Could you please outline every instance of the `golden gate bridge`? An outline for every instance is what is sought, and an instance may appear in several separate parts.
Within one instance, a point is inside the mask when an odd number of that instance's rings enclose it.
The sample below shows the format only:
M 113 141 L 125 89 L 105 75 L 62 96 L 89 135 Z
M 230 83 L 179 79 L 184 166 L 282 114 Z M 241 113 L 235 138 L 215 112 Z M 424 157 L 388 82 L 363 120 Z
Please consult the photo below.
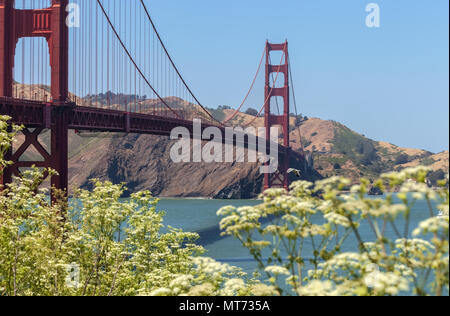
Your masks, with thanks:
M 293 87 L 288 48 L 288 43 L 274 44 L 267 42 L 254 79 L 242 103 L 222 120 L 216 119 L 209 109 L 201 103 L 179 71 L 160 36 L 144 0 L 107 0 L 80 0 L 72 1 L 79 9 L 79 22 L 82 27 L 70 27 L 69 0 L 0 0 L 0 114 L 11 117 L 10 123 L 23 125 L 24 142 L 15 150 L 10 149 L 4 158 L 14 163 L 4 169 L 0 185 L 10 183 L 14 176 L 19 176 L 21 168 L 37 167 L 50 168 L 58 172 L 51 177 L 51 187 L 68 192 L 68 130 L 84 131 L 149 134 L 169 136 L 174 127 L 184 127 L 192 132 L 192 119 L 202 119 L 202 129 L 214 126 L 224 129 L 233 125 L 233 120 L 239 114 L 255 85 L 256 80 L 265 58 L 265 74 L 264 101 L 257 116 L 245 123 L 245 127 L 250 126 L 263 115 L 266 138 L 270 140 L 270 127 L 278 126 L 282 127 L 283 143 L 279 146 L 281 159 L 277 173 L 265 175 L 264 188 L 277 186 L 287 188 L 289 184 L 288 168 L 293 152 L 290 147 L 290 96 L 294 97 L 295 112 L 298 116 Z M 42 161 L 25 161 L 21 158 L 30 147 L 34 147 L 42 157 Z M 45 130 L 51 130 L 49 151 L 39 140 L 39 135 Z M 272 51 L 281 52 L 280 64 L 272 64 L 271 55 Z M 282 99 L 283 107 L 280 112 L 278 98 Z M 39 38 L 38 42 L 25 40 L 30 38 Z M 276 86 L 282 75 L 285 81 Z M 275 99 L 278 113 L 274 111 Z

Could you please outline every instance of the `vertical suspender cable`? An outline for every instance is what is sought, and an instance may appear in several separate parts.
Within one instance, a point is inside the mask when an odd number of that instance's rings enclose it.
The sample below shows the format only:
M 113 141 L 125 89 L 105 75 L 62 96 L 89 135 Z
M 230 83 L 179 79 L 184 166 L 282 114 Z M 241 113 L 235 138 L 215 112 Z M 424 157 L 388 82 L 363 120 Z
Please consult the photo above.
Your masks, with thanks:
M 115 42 L 113 38 L 111 38 L 112 44 L 112 92 L 113 100 L 112 102 L 114 105 L 117 99 L 115 96 L 116 90 L 117 75 L 116 68 L 116 40 Z M 113 16 L 115 22 L 116 20 L 116 2 L 117 1 L 113 0 Z
M 91 6 L 92 8 L 91 2 L 89 2 L 89 27 L 90 29 L 88 30 L 89 34 L 89 75 L 88 82 L 89 102 L 89 106 L 92 106 L 92 99 L 93 101 L 92 94 L 92 68 L 93 53 L 92 48 L 93 50 L 92 35 L 92 26 L 93 20 Z
M 110 74 L 109 76 L 110 68 L 110 52 L 109 48 L 110 40 L 110 33 L 109 28 L 107 28 L 106 41 L 106 56 L 107 54 L 106 63 L 106 87 L 107 101 L 107 105 L 108 109 L 110 105 Z
M 95 42 L 96 40 L 95 49 L 95 92 L 96 97 L 95 106 L 97 107 L 99 106 L 98 99 L 99 92 L 98 87 L 98 77 L 99 65 L 98 61 L 99 59 L 99 55 L 98 44 L 99 46 L 98 39 L 98 6 L 96 6 L 96 10 L 95 16 L 96 14 L 95 23 Z
M 19 98 L 25 98 L 24 91 L 25 93 L 25 44 L 26 44 L 24 39 L 22 39 L 22 61 L 21 65 L 22 69 L 22 81 L 21 92 L 22 96 Z M 22 4 L 25 9 L 25 0 L 23 0 L 22 3 Z
M 130 61 L 137 70 L 142 77 L 146 82 L 147 84 L 152 90 L 164 105 L 170 110 L 178 117 L 177 113 L 164 101 L 150 83 L 147 78 L 137 64 L 133 58 L 131 54 L 125 45 L 111 21 L 105 9 L 102 4 L 101 0 L 97 0 L 97 2 L 101 9 L 109 25 L 123 49 Z
M 137 23 L 136 25 L 137 20 L 136 13 L 137 13 L 136 8 L 136 3 L 137 2 L 133 1 L 134 5 L 134 22 L 135 20 L 134 27 L 135 25 L 134 32 L 134 54 L 137 58 Z M 134 108 L 135 106 L 134 112 L 137 112 L 137 72 L 135 68 L 134 83 Z
M 30 93 L 30 99 L 33 100 L 33 85 L 34 79 L 33 75 L 34 75 L 33 69 L 34 65 L 33 55 L 34 49 L 34 42 L 32 38 L 29 38 L 30 44 L 30 83 L 29 87 Z M 30 6 L 32 10 L 34 8 L 33 4 L 34 5 L 33 0 L 30 0 Z

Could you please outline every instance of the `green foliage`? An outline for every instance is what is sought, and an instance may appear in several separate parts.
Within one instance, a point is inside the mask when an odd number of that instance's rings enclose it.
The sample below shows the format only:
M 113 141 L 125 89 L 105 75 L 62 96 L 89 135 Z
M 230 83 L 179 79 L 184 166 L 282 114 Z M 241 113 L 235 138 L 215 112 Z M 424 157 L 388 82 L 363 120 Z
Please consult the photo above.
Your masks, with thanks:
M 214 109 L 208 108 L 208 110 L 215 119 L 219 121 L 223 121 L 226 117 L 226 115 L 222 108 L 219 107 L 219 109 Z
M 374 185 L 387 194 L 386 198 L 367 198 L 370 180 L 361 179 L 361 185 L 352 186 L 350 194 L 343 194 L 343 190 L 351 184 L 349 179 L 335 177 L 313 183 L 301 181 L 292 184 L 290 193 L 280 189 L 270 189 L 261 196 L 263 203 L 254 207 L 225 207 L 217 213 L 223 217 L 221 224 L 224 234 L 236 237 L 251 253 L 261 269 L 265 271 L 270 282 L 279 292 L 288 285 L 290 292 L 300 295 L 377 295 L 381 296 L 396 295 L 410 291 L 417 295 L 442 295 L 449 285 L 449 216 L 449 191 L 444 185 L 437 191 L 430 190 L 425 182 L 429 168 L 420 167 L 396 173 L 384 174 Z M 430 217 L 424 221 L 414 230 L 412 238 L 408 235 L 411 209 L 416 201 L 421 199 L 426 200 L 429 207 Z M 352 234 L 357 241 L 360 249 L 354 252 L 342 252 L 342 246 Z M 374 236 L 373 240 L 363 240 L 360 228 L 363 222 L 368 223 Z M 436 201 L 443 215 L 438 217 L 431 207 L 431 201 Z M 391 241 L 386 234 L 386 227 L 390 227 L 395 231 L 396 239 Z M 304 245 L 307 241 L 312 244 L 313 251 L 305 254 Z M 397 196 L 402 203 L 394 203 L 394 190 L 398 190 Z M 405 227 L 398 227 L 400 217 Z M 271 219 L 270 224 L 261 224 L 266 219 Z M 308 263 L 309 270 L 305 271 Z
M 394 165 L 400 165 L 408 163 L 410 161 L 410 157 L 408 155 L 404 154 L 402 154 L 398 155 L 395 159 L 394 163 L 396 164 Z
M 10 148 L 13 141 L 14 137 L 18 131 L 20 131 L 21 127 L 15 125 L 9 126 L 7 122 L 11 119 L 7 116 L 0 116 L 0 175 L 2 175 L 4 167 L 5 167 L 11 163 L 7 161 L 4 158 L 5 155 Z
M 313 142 L 305 138 L 302 138 L 302 142 L 304 147 L 306 148 L 310 146 L 312 143 Z
M 340 125 L 336 129 L 335 137 L 333 141 L 335 151 L 339 153 L 344 155 L 350 159 L 357 165 L 369 166 L 378 160 L 375 145 L 373 141 L 367 139 L 361 135 L 355 133 L 349 129 Z
M 303 121 L 303 115 L 301 114 L 297 115 L 290 115 L 295 118 L 295 127 L 298 127 L 302 125 Z
M 445 183 L 446 181 L 446 176 L 445 172 L 441 170 L 436 170 L 438 171 L 433 171 L 429 173 L 428 177 L 428 181 L 429 179 L 431 185 L 436 186 L 440 183 L 438 182 L 444 180 Z
M 252 108 L 250 108 L 246 110 L 245 114 L 247 114 L 253 116 L 258 116 L 259 114 L 259 113 L 256 109 Z
M 75 195 L 77 203 L 62 213 L 62 204 L 50 205 L 46 190 L 36 190 L 36 184 L 40 182 L 42 175 L 36 168 L 26 172 L 24 178 L 19 178 L 0 194 L 0 292 L 0 296 L 56 295 L 99 296 L 176 295 L 190 294 L 215 295 L 251 295 L 254 288 L 272 289 L 255 280 L 250 280 L 237 268 L 197 256 L 204 252 L 203 248 L 195 244 L 198 235 L 163 225 L 163 213 L 156 211 L 157 200 L 148 192 L 134 193 L 126 203 L 120 199 L 125 189 L 122 185 L 114 185 L 108 182 L 104 183 L 95 180 L 92 192 L 81 190 Z M 72 280 L 71 268 L 77 270 L 76 279 Z
M 425 166 L 429 166 L 433 165 L 436 161 L 432 158 L 430 157 L 426 157 L 422 159 L 421 158 L 420 164 Z
M 156 210 L 158 201 L 148 192 L 135 193 L 127 202 L 120 199 L 126 189 L 123 185 L 115 185 L 109 182 L 103 183 L 93 179 L 93 191 L 79 190 L 74 197 L 75 203 L 69 207 L 63 202 L 51 204 L 48 198 L 48 190 L 38 188 L 43 178 L 43 173 L 33 167 L 0 192 L 0 296 L 27 296 L 74 295 L 92 296 L 179 295 L 249 295 L 256 293 L 269 295 L 274 293 L 274 289 L 248 277 L 237 268 L 198 256 L 204 252 L 203 248 L 195 244 L 198 235 L 163 225 L 163 213 Z M 7 133 L 6 118 L 0 118 L 1 140 L 5 142 L 2 153 L 12 139 L 14 133 Z M 52 170 L 46 170 L 52 175 Z

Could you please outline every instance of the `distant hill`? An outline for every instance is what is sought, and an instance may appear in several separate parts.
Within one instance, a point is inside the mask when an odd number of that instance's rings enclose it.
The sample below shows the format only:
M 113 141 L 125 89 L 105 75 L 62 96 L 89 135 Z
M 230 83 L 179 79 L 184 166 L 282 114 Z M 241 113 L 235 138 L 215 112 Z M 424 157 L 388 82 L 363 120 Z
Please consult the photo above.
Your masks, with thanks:
M 449 172 L 449 152 L 446 151 L 436 154 L 420 149 L 404 148 L 386 142 L 372 140 L 350 129 L 341 123 L 315 118 L 304 119 L 300 122 L 295 118 L 291 118 L 291 146 L 298 151 L 303 143 L 305 151 L 314 154 L 314 167 L 323 177 L 338 175 L 349 177 L 356 181 L 362 176 L 373 178 L 378 177 L 381 173 L 400 170 L 407 167 L 422 165 L 430 166 L 435 171 Z M 238 124 L 244 124 L 255 118 L 240 112 L 232 122 Z M 254 125 L 263 126 L 265 120 L 261 117 L 256 119 Z M 233 114 L 234 110 L 224 110 L 227 117 Z M 298 129 L 296 125 L 300 126 L 302 142 L 301 143 Z

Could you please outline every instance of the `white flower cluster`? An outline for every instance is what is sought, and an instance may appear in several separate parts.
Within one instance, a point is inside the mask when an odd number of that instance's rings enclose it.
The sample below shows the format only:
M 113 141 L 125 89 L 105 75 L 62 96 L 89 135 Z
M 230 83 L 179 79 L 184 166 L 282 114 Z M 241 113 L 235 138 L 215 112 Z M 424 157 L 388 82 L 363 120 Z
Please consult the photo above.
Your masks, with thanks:
M 281 275 L 285 275 L 288 276 L 292 274 L 284 267 L 278 266 L 269 266 L 265 268 L 265 272 L 266 272 L 273 275 L 277 276 Z
M 426 197 L 430 199 L 430 200 L 434 200 L 438 197 L 437 196 L 436 192 L 428 187 L 428 185 L 424 183 L 420 183 L 413 180 L 409 180 L 404 183 L 401 187 L 399 192 L 405 194 L 411 193 L 413 194 L 413 198 L 420 200 L 420 199 L 424 199 Z
M 306 285 L 298 289 L 299 295 L 304 296 L 312 296 L 310 297 L 319 296 L 332 296 L 330 297 L 338 296 L 338 293 L 332 281 L 326 280 L 328 281 L 313 280 Z
M 342 215 L 332 212 L 329 213 L 324 215 L 324 218 L 330 223 L 347 228 L 351 226 L 351 223 L 349 219 Z
M 414 179 L 415 180 L 422 180 L 419 182 L 424 182 L 426 176 L 432 169 L 428 167 L 423 166 L 419 166 L 417 167 L 407 168 L 400 171 L 401 172 L 396 172 L 386 173 L 381 175 L 381 178 L 389 180 L 394 184 L 398 185 L 403 183 L 408 180 Z
M 368 287 L 373 289 L 375 293 L 377 293 L 380 295 L 389 295 L 394 296 L 399 294 L 400 292 L 409 290 L 409 280 L 395 273 L 391 272 L 385 272 L 375 271 L 365 276 L 364 281 Z
M 440 232 L 448 235 L 449 229 L 449 217 L 447 216 L 444 216 L 440 217 L 436 217 L 430 218 L 420 223 L 418 228 L 413 231 L 413 235 L 415 236 L 424 235 L 430 233 L 438 233 Z
M 195 257 L 191 259 L 199 272 L 211 275 L 214 277 L 220 276 L 227 273 L 232 272 L 233 272 L 235 268 L 231 267 L 230 265 L 218 262 L 211 258 L 203 257 Z
M 239 296 L 239 295 L 241 291 L 244 291 L 248 288 L 245 284 L 244 280 L 235 278 L 226 281 L 222 290 L 221 291 L 221 296 Z

